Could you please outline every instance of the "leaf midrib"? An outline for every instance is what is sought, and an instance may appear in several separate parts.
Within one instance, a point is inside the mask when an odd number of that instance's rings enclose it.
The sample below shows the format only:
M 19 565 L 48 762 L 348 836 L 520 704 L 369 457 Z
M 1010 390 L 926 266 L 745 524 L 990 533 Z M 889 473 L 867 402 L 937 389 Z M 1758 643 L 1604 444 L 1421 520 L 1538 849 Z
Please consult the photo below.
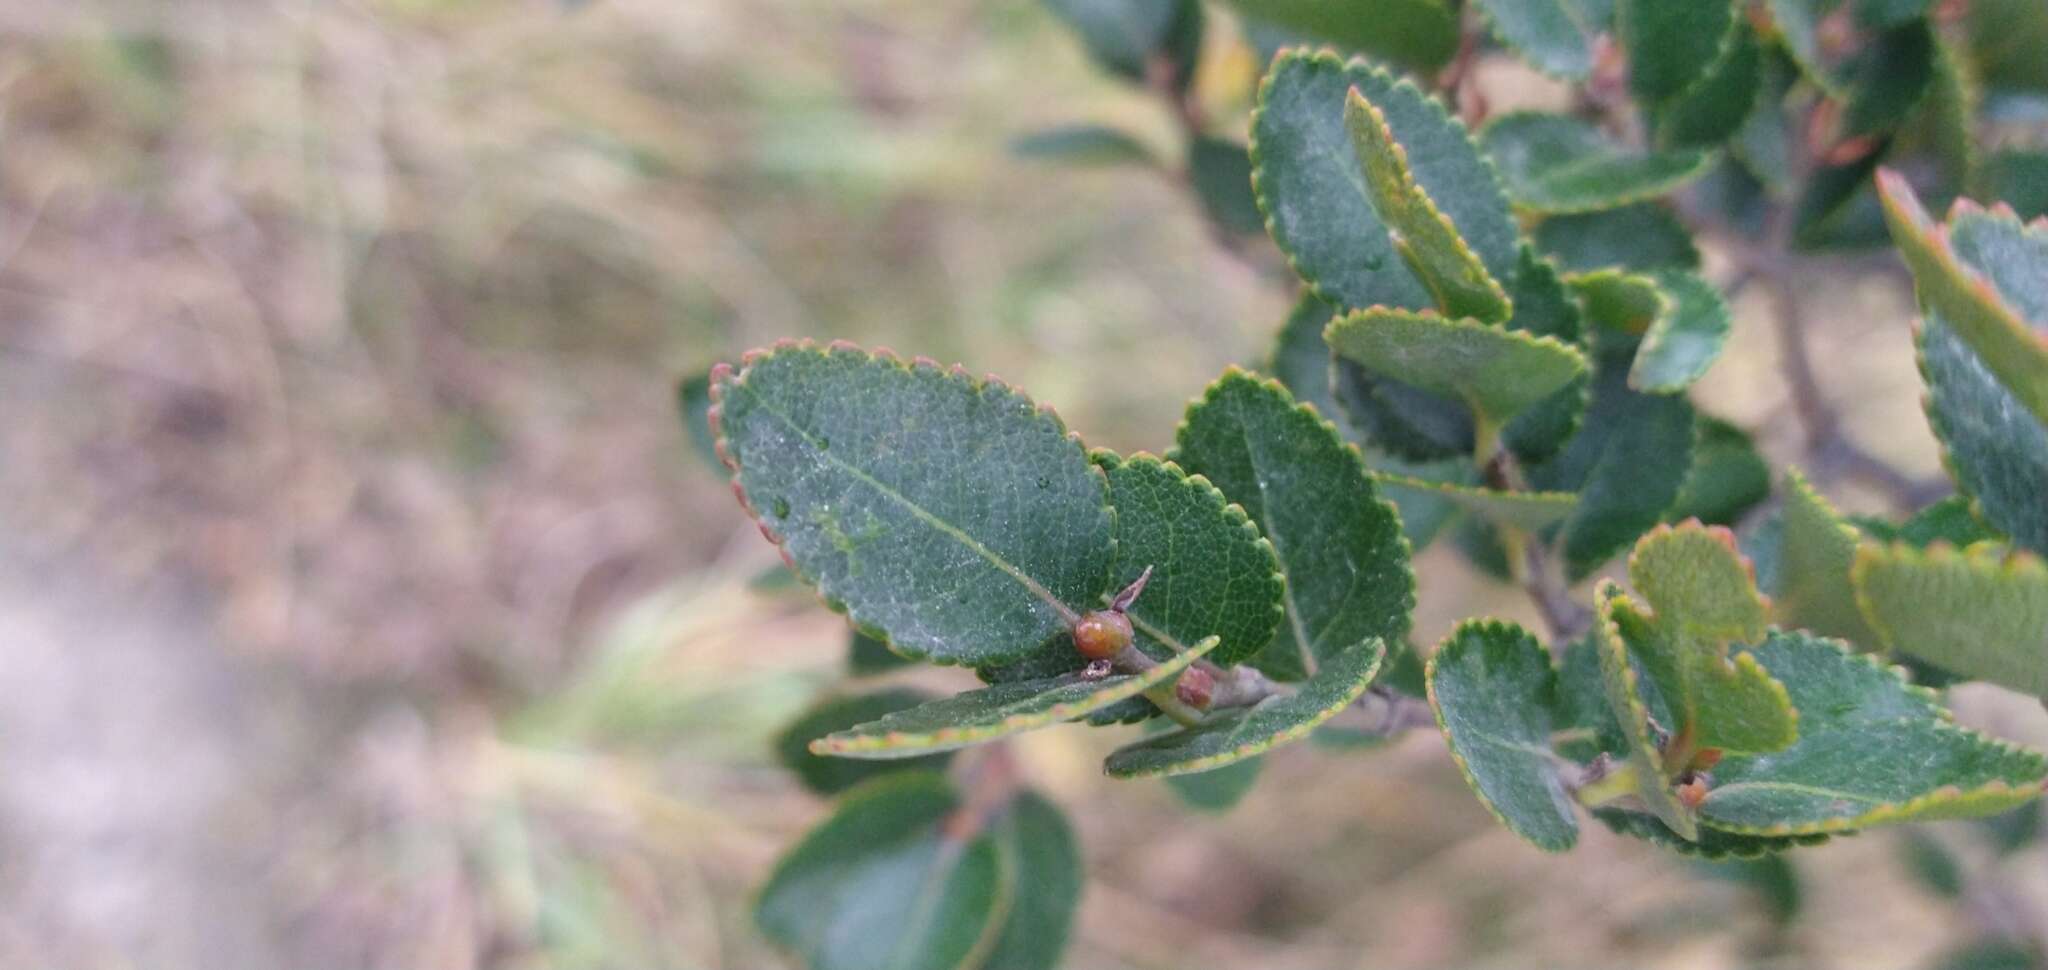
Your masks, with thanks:
M 1078 613 L 1040 583 L 958 527 L 936 515 L 858 467 L 846 461 L 822 446 L 818 438 L 770 403 L 764 396 L 754 392 L 742 382 L 734 385 L 747 393 L 757 407 L 776 418 L 811 447 L 818 459 L 841 469 L 887 498 L 899 503 L 915 517 L 959 542 L 1014 579 L 1028 591 L 1052 607 L 1061 618 L 1070 624 L 1078 619 Z

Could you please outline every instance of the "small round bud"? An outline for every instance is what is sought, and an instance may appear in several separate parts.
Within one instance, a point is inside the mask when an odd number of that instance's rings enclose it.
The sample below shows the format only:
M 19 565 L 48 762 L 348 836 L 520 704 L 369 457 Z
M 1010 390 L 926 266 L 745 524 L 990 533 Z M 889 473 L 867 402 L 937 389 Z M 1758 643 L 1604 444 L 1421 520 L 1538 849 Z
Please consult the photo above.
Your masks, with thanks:
M 1132 642 L 1133 632 L 1130 620 L 1120 612 L 1105 610 L 1088 613 L 1073 625 L 1073 637 L 1076 649 L 1083 656 L 1093 660 L 1106 660 L 1112 658 Z
M 1215 681 L 1212 675 L 1200 667 L 1191 667 L 1182 673 L 1176 684 L 1175 691 L 1177 698 L 1183 703 L 1200 710 L 1207 710 L 1213 701 Z

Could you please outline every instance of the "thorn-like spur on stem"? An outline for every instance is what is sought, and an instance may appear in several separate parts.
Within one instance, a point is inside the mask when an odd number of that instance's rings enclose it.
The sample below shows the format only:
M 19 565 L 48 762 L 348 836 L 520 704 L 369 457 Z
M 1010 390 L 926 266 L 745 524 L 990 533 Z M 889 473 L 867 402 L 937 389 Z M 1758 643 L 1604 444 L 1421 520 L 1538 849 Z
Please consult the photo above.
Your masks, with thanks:
M 1127 612 L 1130 607 L 1144 590 L 1153 572 L 1153 567 L 1149 564 L 1141 573 L 1139 577 L 1117 594 L 1112 601 L 1110 608 L 1119 613 Z

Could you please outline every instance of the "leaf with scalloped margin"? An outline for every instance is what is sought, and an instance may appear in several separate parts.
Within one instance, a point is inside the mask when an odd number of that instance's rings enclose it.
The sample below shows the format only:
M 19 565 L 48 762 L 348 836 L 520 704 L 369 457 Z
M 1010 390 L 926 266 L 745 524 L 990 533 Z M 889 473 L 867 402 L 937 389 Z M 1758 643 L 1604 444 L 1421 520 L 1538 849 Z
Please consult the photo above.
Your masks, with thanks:
M 1506 329 L 1539 337 L 1549 337 L 1576 347 L 1585 335 L 1582 310 L 1553 263 L 1525 241 L 1521 248 L 1518 267 L 1510 294 L 1514 309 Z M 1502 429 L 1502 442 L 1523 462 L 1546 460 L 1562 448 L 1575 432 L 1586 407 L 1590 374 L 1572 381 L 1546 399 L 1528 407 Z
M 1663 203 L 1643 202 L 1594 212 L 1553 215 L 1544 219 L 1533 231 L 1534 246 L 1567 273 L 1580 274 L 1606 268 L 1637 272 L 1655 269 L 1697 269 L 1701 258 L 1689 232 Z
M 763 936 L 816 970 L 950 970 L 971 964 L 991 946 L 1012 903 L 997 838 L 988 833 L 973 834 L 964 841 L 950 833 L 947 822 L 961 806 L 960 796 L 942 775 L 911 771 L 868 783 L 847 795 L 835 812 L 781 859 L 755 903 L 754 919 Z
M 1172 775 L 1212 770 L 1257 756 L 1280 745 L 1300 740 L 1362 696 L 1377 674 L 1385 655 L 1384 643 L 1376 637 L 1324 655 L 1320 669 L 1291 695 L 1275 696 L 1241 711 L 1217 711 L 1202 723 L 1173 732 L 1149 737 L 1113 751 L 1104 764 L 1111 777 L 1127 778 Z
M 1603 692 L 1622 736 L 1627 767 L 1635 774 L 1635 793 L 1645 809 L 1681 838 L 1691 841 L 1699 837 L 1698 825 L 1690 809 L 1679 800 L 1670 782 L 1660 740 L 1651 733 L 1652 710 L 1645 692 L 1645 677 L 1639 672 L 1621 624 L 1633 616 L 1620 608 L 1626 601 L 1617 584 L 1603 579 L 1595 589 L 1594 643 L 1597 647 Z M 1671 724 L 1669 709 L 1663 709 L 1659 724 Z
M 1739 22 L 1733 3 L 1728 0 L 1619 0 L 1616 12 L 1618 38 L 1629 58 L 1629 90 L 1645 103 L 1654 104 L 1687 93 L 1706 78 L 1711 68 L 1725 56 Z
M 1696 419 L 1696 442 L 1691 466 L 1675 505 L 1665 516 L 1666 521 L 1675 522 L 1694 517 L 1707 524 L 1731 526 L 1770 496 L 1771 471 L 1748 433 L 1726 421 L 1702 413 Z
M 1938 311 L 1999 381 L 2038 422 L 2048 425 L 2048 337 L 2029 327 L 2030 314 L 2040 327 L 2048 327 L 2048 275 L 2042 270 L 2048 230 L 2022 228 L 2017 223 L 1990 216 L 1952 219 L 1948 229 L 1934 223 L 1921 207 L 1910 185 L 1898 173 L 1882 169 L 1876 177 L 1893 239 L 1911 269 L 1923 307 Z M 1959 204 L 1958 214 L 1978 211 L 1973 205 Z M 1967 239 L 1973 244 L 1968 259 L 1962 250 Z
M 1498 168 L 1509 195 L 1518 208 L 1544 213 L 1574 213 L 1614 208 L 1667 194 L 1706 172 L 1714 157 L 1710 151 L 1685 149 L 1631 155 L 1609 141 L 1590 123 L 1570 116 L 1524 111 L 1495 116 L 1480 132 L 1481 146 Z
M 1010 388 L 926 363 L 906 364 L 841 344 L 826 351 L 800 343 L 748 355 L 737 372 L 722 364 L 712 381 L 720 443 L 743 503 L 802 576 L 865 631 L 885 636 L 899 652 L 943 663 L 979 665 L 1013 660 L 1067 633 L 1074 614 L 1093 607 L 1109 583 L 1114 537 L 1105 481 L 1058 418 Z
M 1739 24 L 1727 50 L 1703 77 L 1672 100 L 1652 111 L 1656 145 L 1661 149 L 1716 146 L 1737 134 L 1755 109 L 1762 80 L 1762 50 L 1748 24 Z
M 1335 352 L 1377 375 L 1466 402 L 1476 415 L 1496 429 L 1586 374 L 1586 359 L 1576 348 L 1556 340 L 1493 327 L 1474 320 L 1447 318 L 1431 314 L 1377 308 L 1352 312 L 1331 322 L 1324 337 Z
M 1254 664 L 1272 677 L 1290 681 L 1310 674 L 1333 653 L 1370 638 L 1399 643 L 1410 629 L 1415 583 L 1409 567 L 1409 549 L 1393 509 L 1380 499 L 1358 450 L 1341 439 L 1333 425 L 1296 401 L 1278 384 L 1232 367 L 1187 408 L 1170 457 L 1190 473 L 1201 474 L 1244 508 L 1278 555 L 1287 578 L 1286 622 Z
M 1872 37 L 1851 67 L 1849 97 L 1842 114 L 1842 137 L 1851 138 L 1887 131 L 1905 122 L 1934 88 L 1937 66 L 1935 31 L 1925 19 L 1916 19 Z
M 1385 473 L 1374 473 L 1373 478 L 1383 489 L 1397 487 L 1434 493 L 1467 512 L 1495 523 L 1531 532 L 1538 531 L 1562 521 L 1569 516 L 1578 501 L 1571 493 L 1507 491 L 1449 482 L 1435 482 Z
M 1628 576 L 1651 610 L 1645 614 L 1624 597 L 1617 597 L 1610 609 L 1629 648 L 1668 705 L 1676 722 L 1667 726 L 1692 750 L 1717 749 L 1726 752 L 1769 752 L 1787 747 L 1798 735 L 1798 716 L 1789 703 L 1787 691 L 1744 647 L 1763 638 L 1768 620 L 1764 601 L 1757 591 L 1749 563 L 1738 553 L 1732 532 L 1694 522 L 1658 527 L 1638 542 L 1629 560 Z
M 1930 691 L 1909 684 L 1898 670 L 1851 652 L 1844 643 L 1775 630 L 1753 653 L 1761 664 L 1782 678 L 1802 715 L 1799 740 L 1790 747 L 1772 754 L 1729 757 L 1714 768 L 1712 784 L 1698 810 L 1701 823 L 1724 831 L 1762 835 L 1792 835 L 1853 830 L 1887 823 L 1990 815 L 2037 798 L 2048 772 L 2048 759 L 1952 724 Z
M 814 754 L 867 759 L 896 759 L 971 746 L 1079 718 L 1159 686 L 1172 684 L 1181 672 L 1215 648 L 1220 640 L 1211 637 L 1139 674 L 1114 675 L 1093 681 L 1074 674 L 1059 677 L 1000 683 L 906 709 L 818 738 L 808 745 Z
M 1364 174 L 1372 203 L 1392 234 L 1395 250 L 1432 295 L 1437 309 L 1449 315 L 1496 323 L 1505 319 L 1512 310 L 1506 293 L 1425 190 L 1417 184 L 1405 149 L 1396 141 L 1385 115 L 1354 86 L 1346 93 L 1345 123 Z
M 988 970 L 1055 970 L 1065 949 L 1085 883 L 1084 861 L 1075 835 L 1062 810 L 1037 792 L 1028 790 L 1019 793 L 991 826 L 1010 891 L 1010 906 L 987 956 L 975 965 Z
M 1652 321 L 1637 352 L 1629 377 L 1630 387 L 1650 393 L 1679 393 L 1706 374 L 1721 353 L 1732 330 L 1732 316 L 1726 303 L 1712 286 L 1694 274 L 1680 271 L 1658 271 L 1654 276 L 1660 290 L 1668 296 L 1667 309 Z
M 1884 546 L 1870 544 L 1858 549 L 1852 573 L 1856 597 L 1870 625 L 1880 632 L 1889 648 L 1921 658 L 1948 671 L 2048 698 L 2048 568 L 2039 557 L 1988 543 L 1960 551 L 1944 543 L 1921 550 L 1902 543 Z
M 1495 280 L 1512 286 L 1518 234 L 1492 167 L 1479 155 L 1462 123 L 1412 83 L 1361 61 L 1346 63 L 1333 55 L 1291 50 L 1277 56 L 1261 84 L 1252 122 L 1253 185 L 1271 235 L 1304 280 L 1327 302 L 1349 308 L 1380 305 L 1420 310 L 1437 306 L 1434 297 L 1401 260 L 1364 178 L 1344 119 L 1348 91 L 1354 87 L 1382 114 L 1409 161 L 1416 184 L 1433 200 Z
M 1564 0 L 1477 0 L 1478 7 L 1490 25 L 1493 36 L 1531 66 L 1549 76 L 1568 81 L 1583 81 L 1590 75 L 1593 65 L 1593 40 L 1599 27 L 1588 23 L 1584 13 Z
M 883 762 L 857 761 L 813 755 L 807 746 L 813 738 L 919 705 L 933 699 L 929 692 L 907 688 L 891 687 L 865 693 L 828 697 L 816 703 L 776 735 L 774 749 L 781 764 L 798 777 L 810 792 L 832 795 L 879 775 L 902 770 L 942 771 L 950 761 L 951 753 L 939 753 L 922 758 Z
M 1517 834 L 1546 851 L 1563 851 L 1575 844 L 1578 828 L 1573 801 L 1558 772 L 1559 759 L 1551 747 L 1559 682 L 1549 654 L 1534 636 L 1512 623 L 1470 621 L 1460 624 L 1431 657 L 1428 666 L 1429 699 L 1448 746 L 1468 784 L 1499 820 Z
M 1215 634 L 1223 640 L 1208 659 L 1226 667 L 1250 658 L 1269 645 L 1284 616 L 1282 572 L 1272 547 L 1241 507 L 1231 503 L 1205 477 L 1189 475 L 1172 462 L 1141 453 L 1123 459 L 1100 449 L 1090 456 L 1106 473 L 1117 518 L 1117 556 L 1110 588 L 1118 591 L 1152 568 L 1147 587 L 1127 611 L 1141 639 L 1153 641 L 1155 657 L 1172 656 L 1171 647 L 1156 640 L 1158 633 L 1184 644 Z
M 1849 575 L 1859 538 L 1857 531 L 1797 470 L 1787 471 L 1777 569 L 1778 587 L 1772 602 L 1774 619 L 1784 625 L 1850 641 L 1872 649 L 1879 645 L 1856 603 Z

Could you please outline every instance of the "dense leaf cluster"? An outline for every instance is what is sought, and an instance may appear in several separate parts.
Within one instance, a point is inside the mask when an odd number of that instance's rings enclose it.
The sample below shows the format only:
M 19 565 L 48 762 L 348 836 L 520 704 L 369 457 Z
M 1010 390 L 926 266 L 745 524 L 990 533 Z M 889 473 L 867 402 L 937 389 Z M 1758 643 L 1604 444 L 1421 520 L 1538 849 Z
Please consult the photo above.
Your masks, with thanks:
M 685 414 L 727 467 L 742 502 L 799 577 L 853 622 L 853 673 L 884 675 L 910 659 L 972 668 L 988 686 L 943 699 L 889 686 L 828 698 L 782 738 L 784 761 L 841 807 L 782 862 L 760 899 L 760 927 L 815 967 L 1048 967 L 1056 963 L 1082 882 L 1073 836 L 1055 808 L 1018 783 L 1001 753 L 948 763 L 950 751 L 1058 723 L 1148 724 L 1105 764 L 1110 777 L 1171 776 L 1192 805 L 1225 809 L 1255 782 L 1261 754 L 1302 737 L 1365 747 L 1413 724 L 1425 704 L 1475 793 L 1507 827 L 1546 851 L 1572 847 L 1582 818 L 1689 854 L 1755 857 L 1892 822 L 1993 815 L 2031 801 L 2048 781 L 2048 759 L 1954 724 L 1934 687 L 1965 678 L 2048 696 L 2048 221 L 2048 157 L 2011 138 L 1987 153 L 1978 136 L 2025 105 L 2048 104 L 2048 57 L 2012 55 L 2008 36 L 2048 37 L 2048 7 L 1979 2 L 1958 22 L 1940 4 L 1862 0 L 1471 0 L 1488 41 L 1578 91 L 1576 111 L 1485 114 L 1458 93 L 1476 45 L 1446 0 L 1233 0 L 1227 22 L 1270 59 L 1240 144 L 1189 121 L 1185 172 L 1220 234 L 1267 233 L 1302 282 L 1299 300 L 1258 372 L 1231 368 L 1195 399 L 1162 455 L 1092 452 L 1047 409 L 1002 382 L 846 345 L 777 344 L 683 386 Z M 1723 291 L 1700 273 L 1698 235 L 1770 255 L 1891 242 L 1913 275 L 1922 313 L 1909 329 L 1956 493 L 1899 522 L 1844 517 L 1794 469 L 1772 503 L 1771 471 L 1743 430 L 1695 408 L 1687 390 L 1714 365 L 1736 324 Z M 1047 0 L 1103 68 L 1186 107 L 1215 21 L 1196 0 Z M 1449 534 L 1476 566 L 1529 588 L 1552 623 L 1547 637 L 1500 620 L 1469 620 L 1431 650 L 1410 642 L 1414 549 Z M 1078 125 L 1022 138 L 1019 154 L 1095 164 L 1168 164 L 1132 135 Z M 1103 610 L 1128 619 L 1134 642 L 1111 660 L 1091 663 L 1074 649 L 1074 624 Z M 1594 578 L 1626 551 L 1625 582 Z M 1954 205 L 1936 222 L 1922 197 Z

